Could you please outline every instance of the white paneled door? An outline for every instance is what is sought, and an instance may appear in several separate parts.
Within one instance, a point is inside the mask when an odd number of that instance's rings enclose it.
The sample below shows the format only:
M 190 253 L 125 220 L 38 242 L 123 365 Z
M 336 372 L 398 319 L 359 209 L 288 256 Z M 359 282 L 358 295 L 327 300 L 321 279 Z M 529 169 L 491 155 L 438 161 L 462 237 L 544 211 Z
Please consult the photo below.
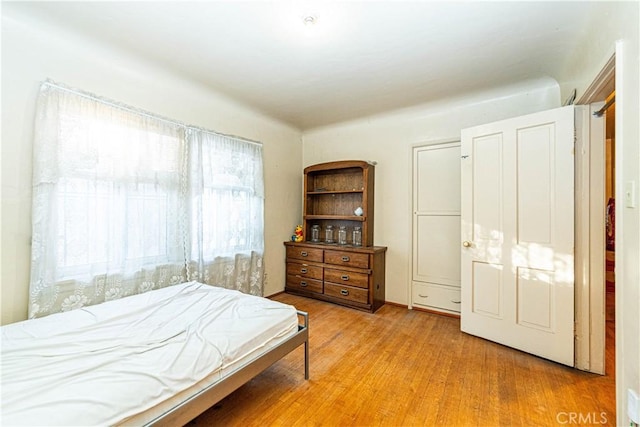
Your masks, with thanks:
M 459 247 L 460 235 L 460 142 L 447 143 L 414 147 L 413 152 L 413 240 L 411 298 L 412 306 L 448 313 L 459 313 L 461 304 L 460 293 L 460 251 Z
M 462 331 L 567 365 L 574 366 L 574 154 L 574 109 L 570 106 L 466 129 L 462 133 L 461 188 L 462 203 L 461 210 L 461 327 Z

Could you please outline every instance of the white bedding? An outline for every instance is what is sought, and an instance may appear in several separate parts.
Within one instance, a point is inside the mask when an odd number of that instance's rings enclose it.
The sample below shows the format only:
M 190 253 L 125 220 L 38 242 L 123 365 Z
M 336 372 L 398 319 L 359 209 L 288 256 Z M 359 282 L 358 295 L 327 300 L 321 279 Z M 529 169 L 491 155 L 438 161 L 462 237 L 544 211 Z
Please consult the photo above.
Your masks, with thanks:
M 194 282 L 190 282 L 81 309 L 8 325 L 2 327 L 1 390 L 2 425 L 112 425 L 162 403 L 206 377 L 221 376 L 270 347 L 296 332 L 298 321 L 295 308 L 278 302 Z

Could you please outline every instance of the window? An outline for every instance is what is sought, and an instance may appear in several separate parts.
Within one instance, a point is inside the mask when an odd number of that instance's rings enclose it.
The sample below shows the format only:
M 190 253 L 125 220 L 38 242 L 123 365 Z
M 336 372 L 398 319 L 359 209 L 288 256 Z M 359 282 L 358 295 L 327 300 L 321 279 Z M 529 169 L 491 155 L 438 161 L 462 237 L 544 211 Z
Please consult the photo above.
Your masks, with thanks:
M 131 120 L 129 112 L 112 112 L 108 115 L 99 110 L 94 118 L 73 104 L 60 109 L 58 131 L 59 136 L 57 193 L 56 198 L 58 280 L 87 277 L 97 274 L 106 274 L 113 271 L 133 272 L 141 265 L 155 265 L 183 262 L 182 236 L 177 219 L 179 215 L 182 159 L 184 152 L 184 132 L 174 126 Z
M 262 148 L 259 144 L 183 125 L 47 82 L 42 85 L 38 106 L 34 147 L 33 233 L 30 317 L 71 309 L 190 280 L 207 280 L 243 284 L 234 271 L 236 262 L 245 262 L 257 268 L 250 277 L 259 278 L 259 291 L 252 285 L 253 293 L 261 293 L 263 234 L 263 205 Z M 225 272 L 212 274 L 212 269 L 224 265 Z M 224 261 L 234 259 L 234 266 Z

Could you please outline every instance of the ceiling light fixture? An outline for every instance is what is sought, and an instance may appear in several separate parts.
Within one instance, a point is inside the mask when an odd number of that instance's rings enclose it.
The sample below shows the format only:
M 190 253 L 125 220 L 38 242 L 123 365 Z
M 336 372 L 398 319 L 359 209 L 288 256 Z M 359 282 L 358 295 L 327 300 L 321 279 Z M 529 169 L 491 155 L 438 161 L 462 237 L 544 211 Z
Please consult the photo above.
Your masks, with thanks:
M 316 24 L 317 22 L 317 17 L 314 15 L 307 15 L 303 17 L 303 22 L 305 26 L 312 26 Z

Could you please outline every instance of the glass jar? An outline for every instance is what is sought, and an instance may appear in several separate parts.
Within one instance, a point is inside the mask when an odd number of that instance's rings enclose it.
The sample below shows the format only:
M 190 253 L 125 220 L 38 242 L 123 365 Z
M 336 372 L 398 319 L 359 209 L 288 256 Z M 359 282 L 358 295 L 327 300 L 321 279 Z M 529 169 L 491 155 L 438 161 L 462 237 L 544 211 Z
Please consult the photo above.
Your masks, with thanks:
M 341 245 L 346 245 L 347 243 L 347 234 L 346 227 L 344 226 L 340 226 L 338 232 L 338 244 Z
M 313 225 L 311 229 L 311 241 L 314 242 L 319 242 L 320 240 L 320 226 L 318 225 Z
M 334 243 L 334 230 L 332 225 L 327 225 L 325 229 L 325 243 L 330 244 Z
M 355 246 L 362 246 L 362 234 L 361 227 L 357 226 L 358 227 L 354 227 L 352 234 L 352 245 Z

